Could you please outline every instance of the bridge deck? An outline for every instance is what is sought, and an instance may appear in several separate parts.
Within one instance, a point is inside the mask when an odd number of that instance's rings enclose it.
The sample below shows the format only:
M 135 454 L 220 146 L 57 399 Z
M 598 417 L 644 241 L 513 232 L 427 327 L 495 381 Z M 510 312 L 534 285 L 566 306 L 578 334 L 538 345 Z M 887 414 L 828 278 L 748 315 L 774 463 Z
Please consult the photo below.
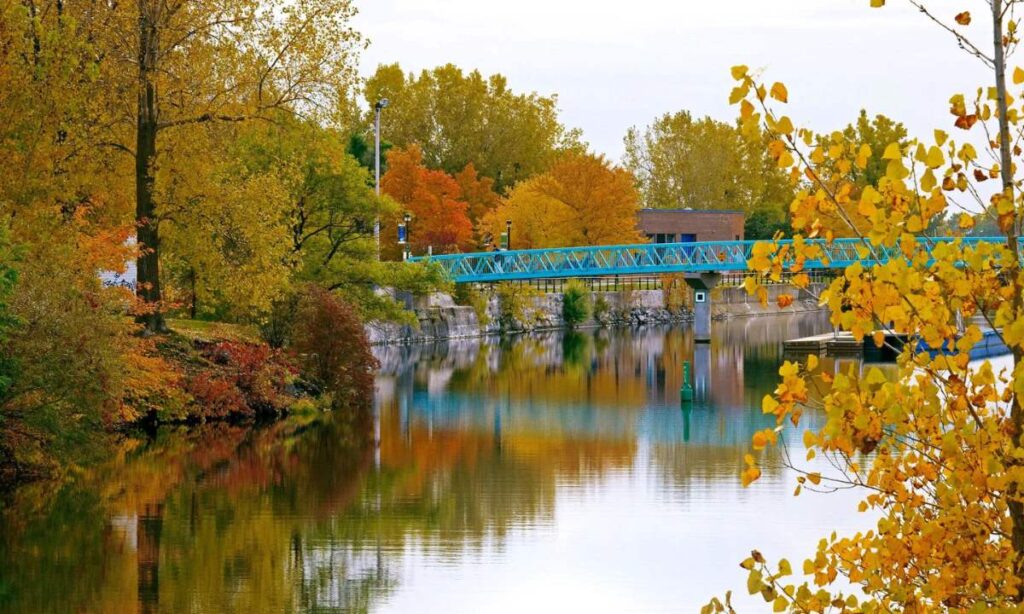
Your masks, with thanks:
M 440 265 L 455 283 L 483 283 L 515 280 L 679 273 L 746 271 L 756 241 L 725 241 L 659 244 L 617 245 L 483 252 L 409 258 L 415 262 L 428 261 Z M 842 269 L 858 261 L 867 266 L 904 256 L 899 249 L 872 248 L 876 255 L 866 258 L 864 240 L 843 238 L 827 242 L 823 240 L 809 240 L 805 243 L 821 245 L 823 258 L 804 262 L 804 270 Z M 984 243 L 1005 243 L 1005 238 L 991 237 L 950 238 L 918 238 L 918 248 L 929 253 L 937 244 L 960 241 L 965 245 Z M 793 241 L 778 241 L 779 249 Z

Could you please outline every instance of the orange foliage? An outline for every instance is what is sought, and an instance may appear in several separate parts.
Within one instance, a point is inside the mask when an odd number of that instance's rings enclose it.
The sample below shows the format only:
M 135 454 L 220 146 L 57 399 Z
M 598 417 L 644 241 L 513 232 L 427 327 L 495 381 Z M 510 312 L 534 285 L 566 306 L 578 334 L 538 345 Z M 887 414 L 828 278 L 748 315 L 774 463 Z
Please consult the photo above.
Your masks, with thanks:
M 590 245 L 601 245 L 642 242 L 642 238 L 636 227 L 639 202 L 632 174 L 627 170 L 613 166 L 602 156 L 569 152 L 559 158 L 548 172 L 518 184 L 504 203 L 485 217 L 481 226 L 495 237 L 505 230 L 505 220 L 511 220 L 513 224 L 512 249 Z
M 413 216 L 409 237 L 414 253 L 423 253 L 430 245 L 435 253 L 449 253 L 473 249 L 472 224 L 469 215 L 469 205 L 463 198 L 462 189 L 456 180 L 442 171 L 427 169 L 422 162 L 422 151 L 416 144 L 406 149 L 393 150 L 388 153 L 388 170 L 382 179 L 382 191 L 396 200 Z M 394 254 L 394 247 L 397 239 L 393 232 L 384 232 L 382 237 L 385 248 L 390 247 L 389 253 Z M 393 229 L 398 222 L 395 218 L 386 226 Z
M 463 198 L 469 205 L 468 215 L 475 226 L 484 215 L 497 208 L 503 200 L 494 190 L 494 180 L 488 177 L 479 176 L 474 164 L 470 162 L 463 170 L 454 176 L 462 191 Z

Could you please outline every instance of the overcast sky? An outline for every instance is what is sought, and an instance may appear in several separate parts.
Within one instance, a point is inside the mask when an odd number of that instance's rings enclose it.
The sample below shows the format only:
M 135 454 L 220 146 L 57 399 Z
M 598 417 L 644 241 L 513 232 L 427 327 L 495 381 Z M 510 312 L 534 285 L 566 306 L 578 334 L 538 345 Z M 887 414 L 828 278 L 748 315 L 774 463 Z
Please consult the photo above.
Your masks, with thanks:
M 903 121 L 914 135 L 930 135 L 934 127 L 951 128 L 947 101 L 951 94 L 989 84 L 981 64 L 957 49 L 951 36 L 908 7 L 904 0 L 889 0 L 889 8 L 869 9 L 867 0 L 518 0 L 355 0 L 360 10 L 356 26 L 372 43 L 361 59 L 363 75 L 370 75 L 379 63 L 399 62 L 408 73 L 450 62 L 464 68 L 505 74 L 514 90 L 558 95 L 563 123 L 580 128 L 593 149 L 619 162 L 623 152 L 622 138 L 630 125 L 645 125 L 659 114 L 685 109 L 731 122 L 737 111 L 726 102 L 732 85 L 729 68 L 739 62 L 765 71 L 766 80 L 786 82 L 790 93 L 790 112 L 795 122 L 825 132 L 852 122 L 861 107 Z M 955 11 L 973 5 L 979 12 L 985 3 L 936 0 L 930 3 L 950 22 Z M 983 45 L 986 25 L 980 12 L 968 31 Z

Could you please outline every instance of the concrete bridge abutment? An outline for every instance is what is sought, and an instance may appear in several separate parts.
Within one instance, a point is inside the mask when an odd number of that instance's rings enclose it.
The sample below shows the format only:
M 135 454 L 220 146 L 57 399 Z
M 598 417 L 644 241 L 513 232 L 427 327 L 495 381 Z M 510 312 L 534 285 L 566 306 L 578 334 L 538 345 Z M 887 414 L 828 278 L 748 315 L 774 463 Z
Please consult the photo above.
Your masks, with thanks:
M 711 343 L 711 292 L 722 279 L 722 274 L 713 272 L 686 273 L 684 279 L 693 292 L 694 332 L 694 342 L 699 343 Z

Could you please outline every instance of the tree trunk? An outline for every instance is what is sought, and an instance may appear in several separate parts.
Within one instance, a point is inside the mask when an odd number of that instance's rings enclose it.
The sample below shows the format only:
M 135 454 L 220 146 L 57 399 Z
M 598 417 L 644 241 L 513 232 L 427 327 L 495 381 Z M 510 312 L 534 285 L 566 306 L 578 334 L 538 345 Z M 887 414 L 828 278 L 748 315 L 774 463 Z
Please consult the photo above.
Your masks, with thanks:
M 1004 198 L 1014 200 L 1013 163 L 1011 155 L 1011 138 L 1008 119 L 1005 53 L 1003 42 L 1003 0 L 991 0 L 993 23 L 993 62 L 996 82 L 1001 183 Z M 1016 574 L 1024 586 L 1024 503 L 1021 499 L 1021 484 L 1015 484 L 1010 489 L 1008 507 L 1012 523 L 1011 541 L 1016 555 Z M 1014 395 L 1010 415 L 1016 445 L 1021 445 L 1024 428 L 1024 409 L 1020 396 Z M 1020 271 L 1019 258 L 1013 258 L 1008 271 L 1011 282 L 1016 286 L 1012 306 L 1015 319 L 1024 316 L 1021 312 L 1021 296 L 1024 289 L 1020 287 Z M 1008 224 L 1001 224 L 1007 237 L 1007 246 L 1012 254 L 1019 254 L 1019 244 L 1018 231 L 1019 219 L 1015 204 L 1012 221 Z M 1015 345 L 1012 349 L 1015 367 L 1024 359 L 1024 349 Z M 1017 601 L 1024 601 L 1024 587 L 1018 588 Z
M 135 178 L 136 182 L 136 220 L 139 254 L 137 260 L 137 295 L 144 302 L 145 311 L 138 316 L 138 321 L 144 325 L 146 332 L 153 333 L 165 332 L 166 328 L 161 311 L 161 294 L 159 272 L 159 225 L 156 215 L 154 198 L 155 168 L 158 126 L 157 92 L 154 77 L 159 50 L 159 31 L 155 12 L 159 10 L 152 2 L 139 1 L 138 95 Z

